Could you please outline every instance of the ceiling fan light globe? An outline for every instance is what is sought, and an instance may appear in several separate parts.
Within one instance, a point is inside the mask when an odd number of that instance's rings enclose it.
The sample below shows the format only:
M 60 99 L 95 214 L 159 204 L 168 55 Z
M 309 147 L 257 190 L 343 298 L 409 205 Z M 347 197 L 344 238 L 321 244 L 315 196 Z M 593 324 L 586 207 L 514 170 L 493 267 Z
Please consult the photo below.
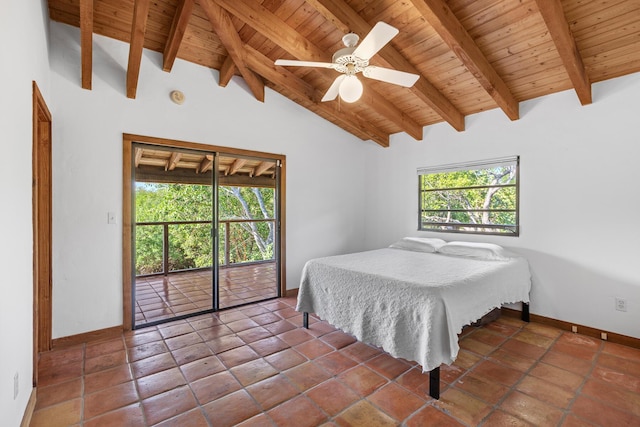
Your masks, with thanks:
M 356 76 L 351 75 L 345 77 L 339 88 L 339 93 L 340 97 L 344 102 L 351 103 L 355 102 L 360 99 L 363 92 L 363 85 Z

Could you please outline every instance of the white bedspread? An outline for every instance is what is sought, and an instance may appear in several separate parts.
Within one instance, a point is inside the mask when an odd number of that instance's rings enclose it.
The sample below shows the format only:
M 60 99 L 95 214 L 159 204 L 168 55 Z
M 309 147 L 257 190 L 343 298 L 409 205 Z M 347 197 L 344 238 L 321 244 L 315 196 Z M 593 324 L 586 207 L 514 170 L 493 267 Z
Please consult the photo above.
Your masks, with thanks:
M 503 303 L 528 302 L 531 283 L 528 262 L 523 258 L 514 258 L 507 261 L 490 261 L 388 248 L 364 252 L 316 259 L 307 262 L 303 270 L 296 311 L 315 313 L 322 319 L 367 343 L 381 347 L 391 355 L 419 362 L 425 372 L 443 364 L 450 364 L 455 360 L 459 350 L 457 335 L 464 326 L 473 322 Z

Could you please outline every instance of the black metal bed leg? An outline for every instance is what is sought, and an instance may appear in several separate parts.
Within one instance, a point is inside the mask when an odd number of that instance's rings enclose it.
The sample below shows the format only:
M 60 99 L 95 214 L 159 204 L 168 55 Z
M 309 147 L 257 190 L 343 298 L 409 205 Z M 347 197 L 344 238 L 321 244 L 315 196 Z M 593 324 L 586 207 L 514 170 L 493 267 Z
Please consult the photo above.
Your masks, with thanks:
M 438 400 L 440 396 L 440 367 L 437 367 L 429 372 L 429 395 L 435 399 Z
M 303 327 L 307 329 L 309 328 L 309 316 L 308 312 L 303 312 Z
M 530 322 L 530 318 L 529 303 L 523 302 L 522 303 L 522 310 L 521 319 L 526 322 Z

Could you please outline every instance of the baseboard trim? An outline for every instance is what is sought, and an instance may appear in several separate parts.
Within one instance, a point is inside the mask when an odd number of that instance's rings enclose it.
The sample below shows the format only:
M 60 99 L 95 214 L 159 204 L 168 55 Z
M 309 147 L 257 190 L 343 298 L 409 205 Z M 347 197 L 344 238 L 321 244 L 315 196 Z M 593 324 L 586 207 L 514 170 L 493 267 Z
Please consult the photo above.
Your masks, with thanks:
M 107 339 L 115 338 L 121 335 L 123 331 L 123 326 L 116 326 L 112 327 L 84 333 L 70 336 L 58 338 L 52 340 L 52 349 L 57 349 L 85 343 Z
M 595 328 L 555 319 L 535 314 L 530 314 L 530 320 L 533 322 L 539 323 L 557 328 L 563 330 L 577 333 L 602 340 L 602 334 L 606 334 L 606 341 L 631 347 L 640 349 L 640 339 Z M 501 312 L 503 316 L 520 318 L 522 312 L 506 307 L 502 307 Z
M 294 288 L 296 289 L 288 289 L 287 288 L 285 297 L 297 297 L 299 288 Z
M 21 422 L 20 427 L 28 427 L 31 423 L 32 417 L 35 410 L 36 403 L 37 399 L 37 391 L 35 387 L 31 391 L 30 397 Z

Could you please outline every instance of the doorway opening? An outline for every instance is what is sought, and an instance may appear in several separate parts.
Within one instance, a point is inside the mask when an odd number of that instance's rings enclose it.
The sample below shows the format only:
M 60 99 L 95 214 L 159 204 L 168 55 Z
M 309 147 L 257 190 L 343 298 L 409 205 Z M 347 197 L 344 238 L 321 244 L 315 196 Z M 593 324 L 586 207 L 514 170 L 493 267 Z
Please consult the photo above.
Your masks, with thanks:
M 211 146 L 124 135 L 125 163 L 123 226 L 124 246 L 124 300 L 125 327 L 138 328 L 278 297 L 284 293 L 283 274 L 283 188 L 284 156 Z
M 33 294 L 34 302 L 33 325 L 33 386 L 37 384 L 37 367 L 38 353 L 51 350 L 52 330 L 52 182 L 52 162 L 51 133 L 52 118 L 44 99 L 35 81 L 33 81 L 33 112 L 32 191 L 33 236 Z

